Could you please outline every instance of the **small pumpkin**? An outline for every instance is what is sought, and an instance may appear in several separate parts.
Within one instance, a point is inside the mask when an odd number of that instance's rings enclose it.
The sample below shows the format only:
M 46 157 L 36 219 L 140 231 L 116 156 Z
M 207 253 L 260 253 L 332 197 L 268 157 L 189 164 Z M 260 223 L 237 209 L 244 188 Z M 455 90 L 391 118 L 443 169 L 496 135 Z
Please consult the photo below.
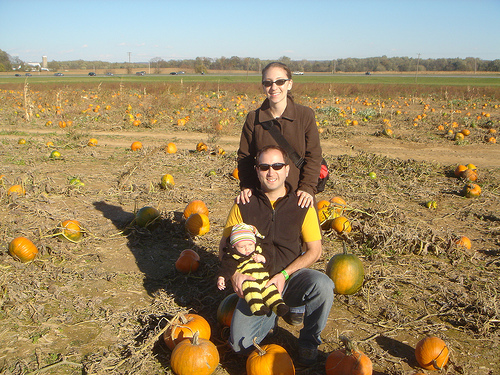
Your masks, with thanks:
M 295 375 L 295 368 L 292 359 L 286 350 L 278 344 L 270 344 L 259 346 L 254 337 L 253 342 L 256 349 L 248 356 L 246 363 L 246 371 L 247 375 Z
M 169 349 L 173 350 L 175 346 L 185 339 L 193 337 L 194 332 L 199 332 L 199 338 L 209 340 L 211 335 L 211 327 L 205 318 L 197 314 L 180 314 L 172 320 L 169 328 L 164 332 L 163 337 L 165 343 Z
M 441 370 L 447 363 L 449 359 L 449 350 L 445 342 L 441 339 L 437 337 L 433 336 L 429 336 L 424 338 L 417 343 L 415 350 L 415 354 L 417 361 L 422 368 L 430 370 Z
M 322 208 L 330 206 L 331 202 L 326 200 L 321 200 L 317 202 L 316 206 L 318 210 L 322 209 Z
M 140 227 L 147 227 L 152 225 L 157 222 L 160 218 L 160 213 L 156 208 L 148 206 L 141 208 L 136 214 L 135 220 L 135 224 Z
M 82 231 L 80 223 L 76 220 L 66 220 L 61 222 L 58 228 L 60 231 L 59 237 L 67 240 L 71 242 L 77 242 L 81 240 L 82 235 Z
M 137 151 L 141 149 L 142 149 L 142 143 L 139 141 L 134 141 L 131 145 L 131 150 L 133 151 Z
M 199 268 L 200 262 L 200 258 L 198 254 L 194 251 L 190 249 L 185 249 L 187 250 L 182 251 L 177 260 L 175 264 L 175 268 L 180 272 L 187 274 L 195 271 Z
M 203 214 L 208 216 L 209 212 L 207 207 L 203 201 L 201 200 L 196 200 L 192 201 L 185 207 L 183 215 L 185 219 L 189 218 L 192 214 L 197 213 Z
M 471 240 L 467 237 L 465 236 L 461 236 L 456 242 L 457 245 L 463 247 L 464 247 L 469 250 L 471 249 L 472 243 L 471 245 Z
M 464 179 L 465 180 L 472 181 L 476 181 L 478 178 L 478 174 L 476 170 L 466 168 L 468 169 L 466 169 L 460 173 L 460 177 Z
M 199 142 L 196 146 L 196 151 L 201 152 L 207 151 L 208 147 L 207 146 L 204 142 Z
M 325 273 L 331 278 L 335 286 L 334 292 L 343 295 L 348 295 L 356 293 L 362 286 L 364 279 L 364 269 L 363 264 L 359 258 L 356 255 L 347 253 L 347 247 L 344 241 L 343 246 L 343 253 L 337 254 L 332 257 L 327 265 Z
M 469 198 L 478 197 L 481 195 L 481 189 L 479 185 L 472 183 L 468 183 L 464 188 L 463 192 L 465 196 L 465 197 Z
M 194 236 L 200 236 L 206 234 L 210 229 L 210 224 L 208 216 L 204 214 L 194 213 L 189 216 L 185 223 L 185 227 L 188 233 Z
M 59 151 L 55 150 L 53 150 L 50 155 L 49 158 L 52 159 L 57 159 L 61 158 L 61 153 Z
M 464 165 L 458 165 L 455 170 L 454 173 L 455 177 L 460 177 L 461 173 L 467 169 L 468 168 Z
M 13 194 L 21 195 L 25 195 L 25 190 L 23 186 L 18 184 L 14 185 L 12 185 L 7 191 L 7 195 L 9 196 Z
M 161 179 L 160 185 L 162 189 L 173 189 L 175 185 L 174 178 L 172 175 L 168 174 L 164 174 Z
M 209 375 L 213 373 L 217 367 L 220 359 L 217 347 L 210 341 L 199 337 L 199 333 L 198 331 L 194 333 L 192 338 L 183 341 L 176 345 L 172 352 L 170 362 L 171 368 L 176 375 Z
M 217 310 L 217 320 L 221 326 L 226 327 L 230 327 L 235 308 L 239 300 L 237 293 L 232 293 L 223 299 L 220 303 Z
M 90 138 L 87 144 L 87 145 L 91 147 L 97 146 L 98 142 L 99 141 L 95 138 Z
M 238 168 L 235 168 L 232 173 L 231 176 L 237 180 L 239 180 L 239 172 Z
M 345 336 L 340 336 L 340 340 L 343 342 L 344 348 L 332 352 L 327 358 L 325 365 L 326 375 L 372 375 L 373 371 L 373 366 L 370 358 L 361 351 L 357 349 L 354 343 Z
M 342 198 L 337 196 L 330 199 L 331 205 L 334 206 L 336 214 L 338 214 L 335 216 L 340 216 L 342 215 L 344 210 L 347 206 L 347 204 L 345 200 Z
M 34 245 L 32 241 L 27 238 L 23 237 L 17 237 L 10 242 L 9 247 L 9 252 L 15 259 L 19 260 L 24 263 L 32 261 L 38 253 L 38 248 Z
M 169 142 L 165 148 L 165 152 L 169 154 L 172 154 L 177 152 L 177 147 L 174 142 Z
M 343 216 L 339 216 L 334 219 L 333 220 L 331 224 L 332 229 L 334 229 L 337 233 L 341 234 L 344 233 L 350 233 L 352 228 L 350 222 L 347 218 Z

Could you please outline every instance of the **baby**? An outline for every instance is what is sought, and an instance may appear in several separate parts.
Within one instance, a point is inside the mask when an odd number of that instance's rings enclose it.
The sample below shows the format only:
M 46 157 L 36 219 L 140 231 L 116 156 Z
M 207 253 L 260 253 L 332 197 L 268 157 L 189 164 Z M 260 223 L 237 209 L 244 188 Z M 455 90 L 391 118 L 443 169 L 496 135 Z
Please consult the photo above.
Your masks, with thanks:
M 245 299 L 249 306 L 252 313 L 256 315 L 264 315 L 268 313 L 272 310 L 279 316 L 283 316 L 289 311 L 289 307 L 285 304 L 278 290 L 274 284 L 269 285 L 266 289 L 265 285 L 270 278 L 268 273 L 264 268 L 265 258 L 262 254 L 262 249 L 257 243 L 256 237 L 265 238 L 257 230 L 254 226 L 243 223 L 233 226 L 230 237 L 230 244 L 233 246 L 223 255 L 217 285 L 220 290 L 226 289 L 226 279 L 230 279 L 234 272 L 239 272 L 244 274 L 253 276 L 256 280 L 247 280 L 243 282 L 242 287 Z

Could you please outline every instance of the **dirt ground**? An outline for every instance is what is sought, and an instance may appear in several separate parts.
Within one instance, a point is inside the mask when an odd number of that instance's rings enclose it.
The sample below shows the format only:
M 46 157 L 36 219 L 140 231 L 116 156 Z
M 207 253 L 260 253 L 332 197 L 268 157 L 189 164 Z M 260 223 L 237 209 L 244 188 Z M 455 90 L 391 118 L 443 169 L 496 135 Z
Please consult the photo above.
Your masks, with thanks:
M 189 311 L 205 316 L 212 328 L 212 339 L 222 356 L 215 374 L 245 374 L 245 360 L 230 352 L 225 343 L 227 331 L 218 324 L 215 313 L 220 302 L 231 291 L 219 292 L 214 283 L 218 263 L 216 251 L 226 216 L 239 187 L 232 175 L 239 138 L 237 130 L 223 134 L 175 129 L 121 127 L 117 128 L 75 126 L 72 130 L 40 125 L 25 126 L 19 121 L 8 120 L 4 112 L 0 148 L 2 183 L 0 194 L 0 372 L 4 374 L 48 373 L 53 374 L 169 374 L 170 351 L 158 334 L 178 312 Z M 422 372 L 414 357 L 415 344 L 428 334 L 444 339 L 452 354 L 443 374 L 496 374 L 500 369 L 500 190 L 500 146 L 482 141 L 485 128 L 474 129 L 479 134 L 469 142 L 454 142 L 437 132 L 410 126 L 394 127 L 395 137 L 382 136 L 380 124 L 367 123 L 357 126 L 325 125 L 321 143 L 332 174 L 325 191 L 318 195 L 318 200 L 342 196 L 350 206 L 345 214 L 354 228 L 344 240 L 365 266 L 365 279 L 362 289 L 353 296 L 336 296 L 320 349 L 323 355 L 313 368 L 297 368 L 297 374 L 325 374 L 324 357 L 340 347 L 338 336 L 348 335 L 373 362 L 374 374 L 411 374 Z M 210 233 L 192 238 L 185 231 L 182 213 L 186 204 L 195 199 L 202 199 L 210 209 Z M 452 175 L 457 163 L 477 165 L 482 195 L 478 198 L 465 198 L 461 192 L 465 182 Z M 16 236 L 29 237 L 40 251 L 33 263 L 19 263 L 8 254 L 8 243 Z M 184 276 L 173 267 L 180 252 L 188 247 L 200 253 L 201 265 L 197 272 Z M 294 358 L 299 327 L 292 327 L 280 320 L 278 333 L 269 341 L 282 345 Z M 61 220 L 77 219 L 85 229 L 84 239 L 76 244 L 56 237 Z M 342 238 L 326 230 L 323 243 L 323 256 L 313 267 L 323 271 L 331 257 L 342 251 Z M 136 210 L 149 205 L 161 211 L 161 220 L 153 230 L 132 225 Z M 199 140 L 226 150 L 224 156 L 194 150 Z M 175 176 L 175 188 L 169 190 L 160 189 L 159 182 L 165 172 Z M 25 196 L 7 195 L 8 186 L 22 182 L 27 190 Z M 51 139 L 63 156 L 59 159 L 48 158 L 51 150 L 44 144 Z M 470 251 L 455 244 L 458 237 L 467 235 L 473 243 Z M 179 152 L 168 155 L 163 149 L 168 142 L 175 142 Z M 139 139 L 144 149 L 132 153 L 130 144 Z M 99 139 L 97 148 L 85 145 L 89 136 Z M 70 178 L 79 177 L 85 186 L 70 185 Z M 437 202 L 437 209 L 428 209 L 424 204 L 431 199 Z M 368 171 L 377 173 L 375 180 L 368 177 Z M 20 137 L 26 138 L 26 144 L 17 144 Z M 497 118 L 490 123 L 498 129 Z

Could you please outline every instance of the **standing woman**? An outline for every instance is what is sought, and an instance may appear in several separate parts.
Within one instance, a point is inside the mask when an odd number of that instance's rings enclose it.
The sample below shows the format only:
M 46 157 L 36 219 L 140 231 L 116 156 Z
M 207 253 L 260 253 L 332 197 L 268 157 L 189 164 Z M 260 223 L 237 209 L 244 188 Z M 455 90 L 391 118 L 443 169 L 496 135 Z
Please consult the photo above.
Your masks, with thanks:
M 295 103 L 290 93 L 293 84 L 291 71 L 285 64 L 278 62 L 272 62 L 265 67 L 262 72 L 262 85 L 266 98 L 259 109 L 249 112 L 242 130 L 237 160 L 241 191 L 236 200 L 238 202 L 247 203 L 255 188 L 260 187 L 255 169 L 255 157 L 258 151 L 265 146 L 278 144 L 268 130 L 263 128 L 262 123 L 271 120 L 275 120 L 273 126 L 277 126 L 286 140 L 305 161 L 299 170 L 292 161 L 287 180 L 292 186 L 299 198 L 298 203 L 300 207 L 309 207 L 313 202 L 321 166 L 322 152 L 314 113 L 311 108 Z

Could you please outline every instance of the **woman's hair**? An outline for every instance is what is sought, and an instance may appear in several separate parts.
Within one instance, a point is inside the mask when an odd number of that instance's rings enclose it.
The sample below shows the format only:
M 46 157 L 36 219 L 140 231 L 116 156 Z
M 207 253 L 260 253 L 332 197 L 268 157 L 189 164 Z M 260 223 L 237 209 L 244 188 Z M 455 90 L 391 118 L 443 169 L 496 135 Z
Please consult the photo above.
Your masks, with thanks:
M 289 67 L 285 64 L 281 62 L 271 62 L 263 68 L 262 73 L 262 77 L 263 77 L 268 69 L 276 67 L 279 68 L 283 69 L 285 71 L 288 78 L 288 79 L 292 79 L 292 73 Z

